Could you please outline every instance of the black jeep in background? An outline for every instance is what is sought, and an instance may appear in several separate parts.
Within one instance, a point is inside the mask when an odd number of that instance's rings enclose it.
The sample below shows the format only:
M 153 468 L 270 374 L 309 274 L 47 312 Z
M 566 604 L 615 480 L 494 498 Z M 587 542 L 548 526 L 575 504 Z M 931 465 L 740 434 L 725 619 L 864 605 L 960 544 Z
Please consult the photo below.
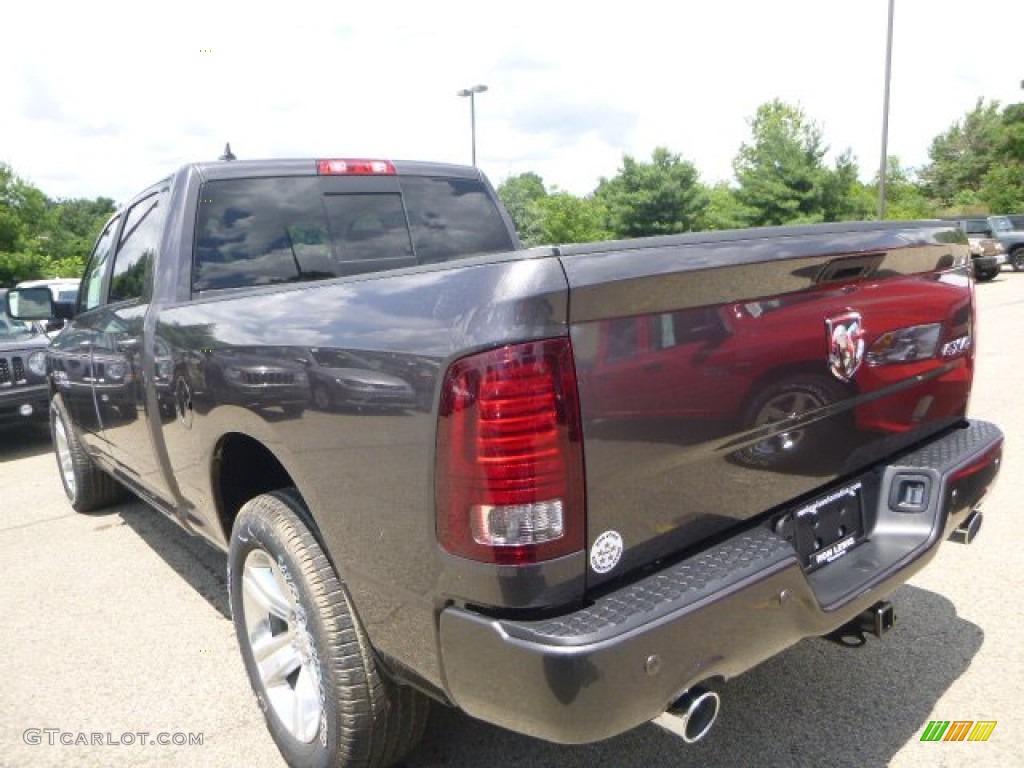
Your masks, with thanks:
M 4 298 L 7 290 L 0 289 L 0 427 L 30 421 L 44 421 L 48 418 L 49 392 L 46 381 L 46 362 L 45 349 L 49 343 L 49 339 L 37 323 L 15 320 L 6 313 Z

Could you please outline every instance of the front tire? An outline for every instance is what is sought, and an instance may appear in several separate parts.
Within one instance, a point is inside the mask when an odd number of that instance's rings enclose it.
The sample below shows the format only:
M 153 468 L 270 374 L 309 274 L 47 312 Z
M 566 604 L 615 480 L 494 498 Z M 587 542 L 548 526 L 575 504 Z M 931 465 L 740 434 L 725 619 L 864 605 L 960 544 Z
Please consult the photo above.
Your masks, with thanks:
M 770 384 L 753 396 L 745 411 L 744 427 L 748 429 L 766 426 L 806 412 L 818 410 L 839 401 L 846 396 L 846 391 L 839 382 L 815 375 L 787 377 Z M 819 423 L 797 427 L 765 439 L 732 454 L 735 460 L 747 466 L 766 468 L 787 468 L 799 466 L 827 456 L 828 437 Z
M 84 448 L 60 395 L 54 395 L 50 405 L 50 428 L 59 474 L 66 494 L 72 507 L 78 512 L 89 512 L 108 506 L 123 497 L 124 489 L 110 475 L 96 467 Z
M 987 282 L 993 280 L 999 273 L 998 268 L 994 270 L 984 271 L 978 271 L 975 276 L 976 282 Z
M 420 692 L 391 682 L 380 668 L 343 585 L 306 523 L 308 513 L 294 488 L 258 496 L 243 506 L 234 524 L 228 560 L 229 592 L 233 619 L 245 667 L 271 733 L 283 757 L 290 766 L 383 768 L 403 758 L 423 736 L 429 702 Z
M 332 399 L 330 394 L 326 387 L 322 385 L 317 385 L 313 390 L 313 397 L 314 403 L 319 410 L 325 411 L 330 409 L 332 405 Z

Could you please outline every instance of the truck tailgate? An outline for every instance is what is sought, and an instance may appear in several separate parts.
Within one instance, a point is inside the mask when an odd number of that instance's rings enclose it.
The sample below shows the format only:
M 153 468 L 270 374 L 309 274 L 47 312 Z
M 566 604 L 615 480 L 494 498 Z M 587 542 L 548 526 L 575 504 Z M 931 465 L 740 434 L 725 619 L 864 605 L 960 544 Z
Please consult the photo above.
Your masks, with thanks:
M 973 286 L 966 271 L 967 247 L 959 232 L 937 222 L 841 225 L 679 236 L 621 243 L 567 246 L 560 255 L 570 286 L 570 325 L 579 385 L 587 481 L 588 587 L 693 550 L 697 545 L 783 505 L 823 497 L 834 486 L 843 489 L 837 499 L 856 495 L 856 477 L 873 463 L 964 419 L 973 371 Z M 823 560 L 832 545 L 847 546 L 862 522 L 843 519 L 824 540 L 811 538 L 808 554 Z

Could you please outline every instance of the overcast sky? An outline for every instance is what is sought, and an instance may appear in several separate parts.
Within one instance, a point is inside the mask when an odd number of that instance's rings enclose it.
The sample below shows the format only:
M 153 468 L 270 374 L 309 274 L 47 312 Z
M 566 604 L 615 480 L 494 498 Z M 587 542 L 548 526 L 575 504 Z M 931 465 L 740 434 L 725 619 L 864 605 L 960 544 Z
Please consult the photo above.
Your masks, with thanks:
M 302 0 L 268 3 L 179 0 L 163 3 L 51 2 L 5 4 L 0 51 L 0 159 L 52 197 L 110 197 L 120 202 L 188 161 L 215 159 L 228 140 L 239 157 L 371 157 L 470 162 L 470 104 L 455 91 L 481 82 L 490 88 L 476 99 L 478 163 L 496 185 L 510 175 L 533 170 L 552 186 L 582 195 L 618 170 L 623 152 L 644 159 L 660 144 L 694 162 L 706 182 L 730 179 L 732 158 L 749 133 L 747 120 L 760 104 L 777 97 L 802 107 L 822 128 L 833 153 L 852 148 L 867 181 L 879 162 L 887 0 L 714 0 L 710 2 L 493 2 Z M 896 0 L 889 151 L 911 167 L 925 164 L 929 142 L 982 98 L 1022 102 L 1024 3 L 1017 0 Z

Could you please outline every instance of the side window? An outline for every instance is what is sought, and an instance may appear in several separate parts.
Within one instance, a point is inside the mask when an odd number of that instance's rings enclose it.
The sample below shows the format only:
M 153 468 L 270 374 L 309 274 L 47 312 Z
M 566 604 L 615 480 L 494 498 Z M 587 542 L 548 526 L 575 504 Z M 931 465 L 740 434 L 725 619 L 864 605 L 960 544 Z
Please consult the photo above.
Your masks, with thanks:
M 128 210 L 117 253 L 114 262 L 109 291 L 109 303 L 141 298 L 149 293 L 152 279 L 153 265 L 163 228 L 167 190 L 141 200 Z
M 666 313 L 651 317 L 652 349 L 666 349 L 680 345 L 700 342 L 706 343 L 725 333 L 725 328 L 716 310 L 712 308 L 698 308 L 672 313 Z
M 102 301 L 103 282 L 105 277 L 110 256 L 113 249 L 113 240 L 120 218 L 115 218 L 109 223 L 100 236 L 90 258 L 81 286 L 81 293 L 79 297 L 81 311 L 86 311 L 98 307 Z
M 606 326 L 608 335 L 607 344 L 607 358 L 608 362 L 627 359 L 634 357 L 639 353 L 639 325 L 637 317 L 619 318 L 609 321 Z

